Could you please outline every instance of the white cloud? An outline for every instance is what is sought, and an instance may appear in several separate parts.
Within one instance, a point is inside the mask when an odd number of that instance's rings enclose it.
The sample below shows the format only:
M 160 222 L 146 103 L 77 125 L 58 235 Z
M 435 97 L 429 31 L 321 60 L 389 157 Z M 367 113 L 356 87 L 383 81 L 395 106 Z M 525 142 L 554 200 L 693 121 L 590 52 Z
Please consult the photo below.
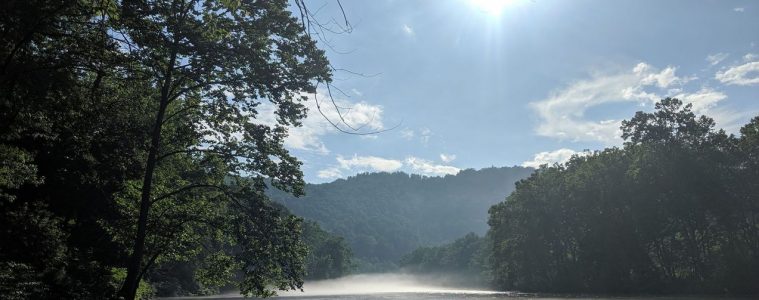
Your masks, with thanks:
M 409 26 L 410 25 L 404 24 L 402 28 L 404 32 L 405 33 L 410 36 L 416 35 L 415 34 L 414 29 Z
M 448 163 L 453 161 L 456 159 L 456 155 L 454 154 L 440 154 L 440 158 L 443 162 Z
M 413 140 L 416 136 L 418 139 L 422 144 L 427 145 L 433 133 L 429 128 L 421 128 L 416 131 L 408 128 L 403 128 L 405 129 L 400 130 L 400 135 L 403 139 L 408 140 Z
M 407 140 L 412 140 L 415 134 L 414 131 L 406 128 L 400 131 L 401 135 L 401 137 Z
M 421 174 L 435 176 L 450 175 L 454 175 L 458 173 L 461 169 L 451 166 L 441 165 L 437 165 L 430 161 L 415 157 L 408 157 L 405 161 L 407 165 L 411 167 L 411 169 Z
M 375 140 L 379 138 L 379 135 L 377 134 L 368 134 L 366 135 L 362 135 L 358 137 L 365 140 Z
M 303 150 L 315 152 L 324 155 L 329 154 L 329 151 L 325 144 L 321 141 L 320 136 L 329 131 L 322 128 L 315 128 L 302 127 L 298 128 L 289 128 L 288 135 L 284 143 L 287 148 Z
M 621 103 L 626 102 L 637 103 L 641 106 L 658 101 L 662 98 L 659 94 L 646 90 L 652 88 L 667 89 L 674 91 L 679 91 L 679 87 L 694 78 L 676 76 L 676 67 L 668 67 L 660 71 L 654 67 L 645 63 L 639 63 L 631 70 L 601 73 L 594 74 L 591 79 L 578 81 L 563 89 L 554 92 L 546 99 L 531 103 L 532 108 L 537 112 L 541 122 L 536 129 L 537 134 L 544 136 L 577 141 L 597 141 L 608 145 L 619 144 L 621 141 L 619 128 L 622 120 L 613 119 L 589 120 L 585 118 L 585 113 L 589 108 L 609 103 Z
M 337 164 L 321 170 L 317 172 L 317 177 L 324 179 L 330 179 L 342 177 L 347 173 L 354 174 L 358 172 L 376 171 L 379 172 L 391 172 L 396 171 L 403 167 L 403 163 L 399 160 L 389 159 L 373 156 L 359 156 L 354 154 L 353 157 L 346 158 L 339 155 L 336 158 Z
M 352 91 L 351 92 L 356 95 L 359 96 L 363 96 L 363 93 L 362 93 L 358 90 L 354 88 L 350 90 Z
M 370 169 L 374 171 L 389 172 L 395 171 L 399 169 L 403 166 L 403 162 L 396 160 L 388 159 L 372 156 L 359 156 L 355 155 L 351 158 L 346 159 L 341 156 L 337 156 L 337 160 L 340 168 L 349 170 L 355 168 L 366 169 Z
M 524 167 L 528 167 L 537 168 L 545 164 L 552 165 L 556 163 L 562 164 L 568 161 L 574 155 L 587 155 L 591 152 L 578 152 L 567 148 L 564 148 L 553 151 L 549 151 L 537 153 L 534 156 L 532 160 L 526 161 L 521 164 Z
M 716 108 L 710 112 L 709 116 L 713 118 L 716 124 L 716 127 L 724 130 L 729 133 L 738 134 L 741 127 L 748 123 L 751 118 L 758 115 L 759 111 L 755 110 L 741 111 L 737 111 L 721 108 Z
M 693 93 L 683 93 L 672 96 L 681 100 L 686 104 L 691 104 L 693 112 L 700 114 L 707 114 L 709 110 L 716 106 L 717 103 L 727 98 L 726 94 L 707 88 L 703 88 L 697 92 Z
M 707 61 L 713 66 L 718 64 L 727 58 L 730 55 L 727 53 L 715 53 L 717 54 L 712 54 L 707 56 L 706 61 Z
M 675 76 L 676 68 L 669 66 L 660 72 L 656 72 L 655 68 L 645 63 L 639 63 L 633 70 L 634 73 L 643 77 L 641 81 L 641 85 L 650 85 L 654 84 L 661 88 L 666 88 L 674 84 L 683 84 L 693 79 L 694 78 L 683 78 Z
M 744 12 L 745 10 L 745 8 L 741 7 L 735 7 L 733 10 L 736 12 Z
M 329 168 L 318 171 L 317 176 L 318 177 L 324 179 L 338 178 L 342 176 L 341 170 L 338 168 L 333 167 Z
M 370 104 L 366 102 L 351 102 L 345 99 L 335 98 L 335 104 L 331 102 L 327 93 L 319 90 L 316 95 L 310 94 L 306 95 L 307 99 L 303 104 L 307 107 L 307 117 L 301 121 L 302 127 L 288 127 L 288 135 L 285 141 L 285 146 L 290 149 L 295 149 L 309 151 L 324 155 L 328 154 L 329 150 L 320 138 L 325 135 L 339 133 L 337 129 L 329 123 L 328 119 L 348 132 L 356 128 L 360 132 L 380 131 L 384 128 L 382 118 L 383 106 Z M 258 115 L 255 122 L 270 125 L 276 124 L 275 106 L 267 101 L 258 106 Z M 317 105 L 317 99 L 321 108 L 321 114 Z
M 429 141 L 432 134 L 432 131 L 428 128 L 424 128 L 422 129 L 421 129 L 419 134 L 421 142 L 426 145 Z
M 743 60 L 747 62 L 759 60 L 759 55 L 752 53 L 747 53 L 747 54 L 743 56 Z
M 340 114 L 347 125 L 354 129 L 358 129 L 365 128 L 374 131 L 383 129 L 382 119 L 381 119 L 383 111 L 382 106 L 369 104 L 365 102 L 361 102 L 353 104 L 346 101 L 337 101 L 337 106 L 340 107 Z M 340 116 L 334 106 L 321 104 L 327 118 L 331 120 L 340 120 Z
M 381 172 L 392 172 L 397 171 L 405 166 L 413 173 L 430 176 L 455 175 L 461 170 L 453 166 L 439 164 L 423 159 L 412 156 L 407 157 L 404 161 L 373 156 L 361 156 L 355 155 L 352 157 L 347 158 L 338 155 L 336 158 L 338 164 L 318 171 L 317 176 L 323 179 L 329 179 L 343 177 L 345 174 L 370 171 Z M 441 160 L 449 159 L 449 162 L 455 159 L 455 155 L 449 155 L 441 154 Z
M 754 61 L 756 62 L 751 62 L 729 68 L 726 70 L 720 71 L 716 73 L 715 78 L 721 82 L 730 85 L 754 85 L 759 84 L 759 61 Z

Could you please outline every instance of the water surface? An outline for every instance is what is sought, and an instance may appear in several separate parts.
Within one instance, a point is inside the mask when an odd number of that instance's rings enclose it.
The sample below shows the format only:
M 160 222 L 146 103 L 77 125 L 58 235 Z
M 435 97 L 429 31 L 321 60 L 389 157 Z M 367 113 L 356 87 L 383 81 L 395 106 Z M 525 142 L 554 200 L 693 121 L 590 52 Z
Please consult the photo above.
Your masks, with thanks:
M 470 300 L 493 299 L 564 300 L 570 299 L 617 300 L 743 300 L 747 298 L 671 297 L 561 297 L 530 294 L 458 287 L 452 284 L 457 279 L 444 276 L 429 276 L 423 277 L 404 274 L 359 274 L 331 280 L 312 281 L 304 283 L 303 291 L 280 291 L 278 296 L 271 299 L 324 300 L 328 299 L 357 300 L 408 299 L 412 300 L 451 299 L 465 299 Z M 188 299 L 227 300 L 244 298 L 237 293 L 229 293 L 229 294 L 201 297 L 169 298 L 173 300 Z

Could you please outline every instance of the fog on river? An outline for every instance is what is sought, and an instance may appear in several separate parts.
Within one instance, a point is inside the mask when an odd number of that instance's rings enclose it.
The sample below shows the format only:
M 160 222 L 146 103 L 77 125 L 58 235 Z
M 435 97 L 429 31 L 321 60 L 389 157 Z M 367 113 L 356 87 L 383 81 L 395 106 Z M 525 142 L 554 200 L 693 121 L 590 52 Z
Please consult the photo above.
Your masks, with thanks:
M 476 300 L 481 299 L 531 299 L 540 300 L 563 299 L 592 299 L 596 300 L 613 299 L 638 300 L 676 300 L 693 299 L 706 300 L 710 299 L 731 300 L 737 300 L 741 298 L 676 297 L 619 297 L 609 298 L 587 297 L 572 297 L 550 296 L 510 292 L 454 287 L 448 284 L 457 280 L 446 276 L 420 276 L 405 274 L 388 273 L 386 274 L 357 274 L 335 279 L 304 282 L 303 291 L 280 291 L 275 299 L 364 299 L 368 300 L 379 299 L 462 299 Z M 218 300 L 239 299 L 244 298 L 238 293 L 230 293 L 222 295 L 195 297 L 164 298 L 173 300 L 190 299 L 203 299 Z

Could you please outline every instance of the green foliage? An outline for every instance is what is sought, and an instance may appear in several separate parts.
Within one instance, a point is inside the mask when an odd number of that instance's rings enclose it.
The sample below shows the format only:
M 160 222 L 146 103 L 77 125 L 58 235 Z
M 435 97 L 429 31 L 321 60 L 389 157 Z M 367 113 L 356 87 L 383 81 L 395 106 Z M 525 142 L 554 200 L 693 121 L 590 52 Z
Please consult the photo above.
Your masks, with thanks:
M 3 262 L 0 266 L 0 295 L 3 299 L 12 300 L 19 300 L 28 299 L 46 296 L 48 291 L 47 287 L 39 278 L 34 269 L 27 265 L 21 263 L 11 262 Z
M 305 271 L 305 264 L 306 248 L 300 239 L 300 219 L 294 216 L 283 215 L 275 208 L 262 206 L 254 215 L 238 215 L 233 220 L 233 233 L 240 249 L 236 255 L 242 265 L 243 277 L 239 285 L 241 292 L 245 295 L 255 295 L 268 296 L 275 295 L 272 287 L 282 290 L 287 289 L 296 289 L 302 286 L 302 276 Z
M 303 185 L 299 162 L 282 146 L 289 125 L 299 126 L 306 113 L 304 93 L 315 92 L 315 83 L 331 80 L 328 63 L 323 53 L 287 9 L 288 1 L 234 1 L 198 0 L 177 2 L 147 1 L 123 2 L 117 19 L 112 19 L 113 34 L 122 47 L 129 50 L 125 55 L 136 64 L 135 70 L 143 75 L 141 80 L 152 83 L 153 100 L 147 104 L 151 115 L 156 117 L 149 122 L 149 140 L 141 177 L 129 184 L 135 187 L 132 193 L 122 195 L 121 212 L 134 226 L 115 225 L 112 231 L 123 241 L 133 241 L 122 295 L 130 299 L 141 275 L 154 264 L 167 260 L 181 260 L 196 256 L 205 242 L 239 247 L 236 262 L 242 270 L 241 288 L 244 293 L 265 296 L 273 294 L 268 288 L 300 288 L 301 265 L 295 220 L 282 220 L 273 214 L 262 213 L 270 210 L 263 194 L 266 179 L 278 188 L 299 195 Z M 266 124 L 255 120 L 263 103 L 273 106 L 277 122 Z M 275 224 L 266 227 L 258 222 Z
M 397 268 L 397 262 L 404 255 L 421 246 L 437 245 L 450 242 L 470 232 L 484 234 L 487 229 L 487 209 L 513 190 L 514 182 L 529 175 L 534 169 L 517 167 L 503 168 L 487 168 L 480 170 L 464 170 L 457 174 L 443 177 L 426 177 L 401 173 L 384 173 L 362 174 L 346 179 L 318 185 L 310 184 L 305 187 L 306 196 L 296 198 L 275 190 L 270 191 L 272 199 L 285 205 L 297 215 L 315 221 L 326 230 L 344 238 L 353 252 L 359 272 L 385 271 Z
M 9 202 L 14 201 L 15 197 L 12 191 L 18 189 L 25 184 L 35 185 L 42 182 L 37 176 L 37 166 L 33 164 L 31 154 L 19 148 L 4 144 L 0 144 L 0 199 L 5 202 Z
M 402 270 L 414 273 L 437 273 L 454 274 L 468 276 L 474 281 L 482 281 L 486 269 L 484 264 L 488 250 L 486 240 L 473 233 L 470 233 L 465 236 L 460 238 L 449 244 L 432 247 L 421 247 L 402 257 L 399 263 Z
M 50 299 L 61 298 L 84 299 L 100 299 L 107 298 L 115 292 L 108 284 L 111 275 L 103 271 L 103 265 L 93 260 L 74 247 L 82 244 L 72 242 L 72 234 L 68 233 L 75 224 L 67 223 L 40 204 L 17 201 L 4 204 L 0 225 L 3 229 L 0 233 L 0 239 L 7 242 L 0 243 L 0 263 L 3 267 L 0 273 L 0 298 L 7 299 Z
M 230 246 L 222 251 L 211 253 L 206 251 L 184 261 L 167 261 L 158 265 L 147 277 L 151 284 L 156 287 L 156 294 L 163 297 L 174 296 L 204 295 L 218 293 L 221 288 L 230 287 L 231 282 L 243 279 L 239 271 L 239 262 L 228 253 L 238 253 L 240 246 Z M 261 251 L 282 251 L 281 248 L 295 249 L 302 252 L 296 253 L 300 256 L 307 252 L 303 261 L 299 261 L 299 268 L 305 268 L 305 274 L 304 278 L 313 280 L 335 278 L 347 275 L 353 268 L 351 251 L 342 238 L 331 234 L 323 230 L 314 221 L 305 221 L 290 214 L 287 209 L 273 202 L 271 212 L 277 214 L 280 221 L 288 224 L 297 225 L 299 229 L 289 229 L 295 232 L 300 232 L 299 241 L 266 240 L 256 239 L 256 247 L 263 247 Z M 291 243 L 278 246 L 272 243 Z M 251 288 L 266 288 L 251 285 Z
M 146 281 L 142 280 L 139 284 L 136 295 L 136 299 L 144 300 L 148 300 L 153 298 L 155 294 L 153 287 Z M 114 290 L 118 290 L 123 283 L 126 277 L 127 273 L 125 268 L 113 268 L 111 271 L 112 275 L 111 276 L 112 279 L 111 284 Z
M 710 118 L 696 116 L 678 100 L 667 98 L 657 104 L 655 113 L 638 112 L 632 120 L 623 122 L 622 131 L 626 142 L 623 149 L 611 148 L 582 157 L 574 157 L 565 165 L 544 166 L 527 179 L 517 183 L 517 188 L 506 200 L 490 208 L 489 235 L 492 240 L 492 271 L 497 287 L 510 290 L 554 292 L 638 293 L 642 292 L 713 293 L 756 293 L 759 276 L 757 205 L 757 168 L 751 152 L 756 146 L 756 119 L 742 129 L 742 137 L 728 136 L 722 131 L 713 130 L 714 123 Z
M 352 252 L 342 237 L 333 235 L 323 230 L 316 222 L 305 220 L 303 224 L 302 238 L 308 249 L 308 255 L 306 259 L 306 279 L 311 279 L 315 280 L 336 278 L 348 275 L 352 270 L 354 266 L 352 262 Z
M 238 270 L 244 277 L 242 289 L 249 294 L 271 295 L 271 288 L 299 288 L 303 278 L 305 253 L 297 218 L 279 215 L 264 195 L 266 181 L 287 192 L 300 193 L 303 185 L 299 162 L 282 146 L 289 125 L 298 125 L 306 113 L 303 93 L 314 92 L 316 83 L 331 80 L 326 57 L 287 9 L 288 1 L 71 1 L 65 0 L 43 1 L 11 0 L 0 3 L 0 159 L 0 216 L 2 240 L 18 242 L 0 244 L 0 264 L 16 271 L 2 273 L 1 296 L 78 299 L 114 299 L 118 287 L 125 298 L 133 298 L 141 289 L 138 283 L 154 266 L 199 259 L 198 276 L 204 285 L 220 285 Z M 256 121 L 262 105 L 272 105 L 277 121 L 269 125 Z M 125 284 L 113 284 L 113 268 L 126 268 Z

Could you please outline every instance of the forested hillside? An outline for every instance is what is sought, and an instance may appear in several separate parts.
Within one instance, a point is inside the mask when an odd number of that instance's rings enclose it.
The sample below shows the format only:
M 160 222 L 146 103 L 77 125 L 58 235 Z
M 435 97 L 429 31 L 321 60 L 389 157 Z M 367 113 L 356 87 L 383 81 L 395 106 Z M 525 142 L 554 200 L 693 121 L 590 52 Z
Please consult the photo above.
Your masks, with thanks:
M 440 274 L 449 278 L 450 283 L 454 284 L 472 286 L 487 286 L 490 282 L 489 271 L 489 257 L 490 245 L 488 239 L 470 233 L 448 244 L 429 247 L 421 247 L 402 257 L 399 263 L 402 271 L 419 274 Z
M 426 177 L 401 173 L 383 173 L 363 174 L 325 184 L 310 184 L 305 187 L 305 197 L 297 198 L 274 191 L 271 196 L 273 200 L 283 203 L 295 214 L 316 221 L 327 230 L 347 240 L 360 264 L 360 270 L 368 271 L 393 267 L 400 257 L 421 246 L 430 246 L 450 242 L 470 232 L 484 234 L 487 229 L 487 211 L 490 206 L 500 201 L 513 190 L 515 181 L 527 177 L 533 170 L 529 168 L 514 167 L 475 169 L 464 170 L 457 174 L 443 177 Z

